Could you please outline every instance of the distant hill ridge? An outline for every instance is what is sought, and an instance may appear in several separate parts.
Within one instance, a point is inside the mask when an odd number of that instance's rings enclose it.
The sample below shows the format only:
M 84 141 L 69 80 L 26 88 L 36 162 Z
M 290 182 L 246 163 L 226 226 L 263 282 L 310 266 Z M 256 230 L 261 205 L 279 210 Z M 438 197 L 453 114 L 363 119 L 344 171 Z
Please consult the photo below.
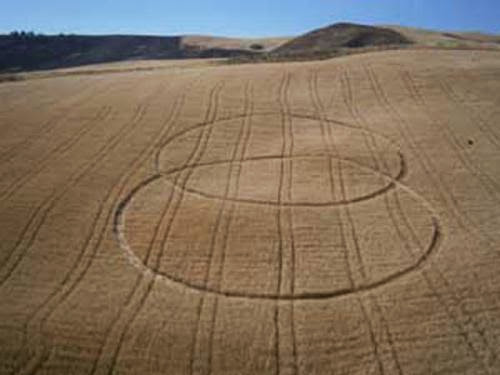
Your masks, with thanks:
M 28 34 L 11 34 L 7 35 L 0 35 L 0 71 L 18 71 L 52 69 L 128 60 L 166 59 L 205 58 L 221 58 L 247 55 L 253 53 L 247 50 L 235 48 L 205 48 L 198 46 L 190 46 L 183 43 L 183 38 L 175 36 L 145 36 L 123 35 L 92 36 L 72 35 L 57 35 L 52 36 Z
M 273 54 L 286 55 L 312 54 L 317 52 L 328 53 L 340 48 L 354 48 L 375 46 L 394 45 L 409 44 L 413 42 L 400 33 L 391 29 L 380 27 L 362 25 L 350 23 L 338 23 L 333 25 L 312 31 L 290 41 L 284 44 L 273 51 Z
M 291 59 L 300 59 L 327 58 L 379 48 L 389 48 L 414 44 L 418 47 L 431 48 L 452 48 L 491 49 L 500 50 L 500 36 L 477 33 L 450 33 L 398 26 L 369 26 L 345 22 L 335 24 L 309 32 L 296 38 L 232 38 L 197 35 L 171 36 L 106 35 L 100 36 L 68 35 L 36 35 L 32 33 L 14 33 L 7 35 L 0 35 L 0 73 L 53 69 L 131 60 L 206 58 L 225 58 L 236 57 L 233 62 L 248 61 L 277 61 Z

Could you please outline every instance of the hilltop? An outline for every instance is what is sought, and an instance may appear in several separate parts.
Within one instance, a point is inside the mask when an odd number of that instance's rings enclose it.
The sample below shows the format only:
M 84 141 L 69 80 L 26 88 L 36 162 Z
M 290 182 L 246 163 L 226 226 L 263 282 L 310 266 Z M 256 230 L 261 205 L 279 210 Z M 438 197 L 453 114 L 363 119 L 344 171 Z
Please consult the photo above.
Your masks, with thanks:
M 340 48 L 354 48 L 393 45 L 409 44 L 413 42 L 400 33 L 392 29 L 348 23 L 338 23 L 330 26 L 312 31 L 292 40 L 277 48 L 273 53 L 280 55 L 297 55 L 332 52 Z

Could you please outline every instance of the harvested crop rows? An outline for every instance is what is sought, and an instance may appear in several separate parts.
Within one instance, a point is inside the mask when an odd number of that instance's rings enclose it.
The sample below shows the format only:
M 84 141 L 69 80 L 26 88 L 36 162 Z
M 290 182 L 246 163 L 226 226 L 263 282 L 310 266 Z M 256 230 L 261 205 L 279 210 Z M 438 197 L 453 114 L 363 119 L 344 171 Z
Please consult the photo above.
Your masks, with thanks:
M 0 374 L 428 374 L 432 373 L 495 374 L 499 371 L 500 323 L 500 132 L 499 128 L 500 55 L 494 51 L 405 51 L 371 53 L 319 62 L 222 66 L 196 64 L 185 68 L 54 77 L 0 84 L 0 204 L 1 208 L 0 277 Z

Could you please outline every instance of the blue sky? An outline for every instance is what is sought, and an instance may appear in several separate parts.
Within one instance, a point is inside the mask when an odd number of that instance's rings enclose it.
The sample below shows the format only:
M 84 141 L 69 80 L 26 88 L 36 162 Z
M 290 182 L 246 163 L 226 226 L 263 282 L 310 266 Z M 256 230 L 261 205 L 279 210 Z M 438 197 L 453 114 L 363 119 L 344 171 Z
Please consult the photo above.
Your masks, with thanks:
M 257 0 L 244 1 L 232 0 L 205 1 L 197 0 L 143 0 L 139 1 L 125 0 L 28 0 L 6 1 L 1 5 L 0 20 L 0 33 L 16 30 L 30 30 L 46 33 L 60 33 L 108 34 L 112 33 L 169 35 L 176 34 L 209 34 L 227 36 L 281 36 L 296 35 L 315 28 L 336 22 L 347 21 L 371 24 L 397 24 L 443 30 L 469 30 L 500 33 L 500 0 L 287 0 L 273 1 Z

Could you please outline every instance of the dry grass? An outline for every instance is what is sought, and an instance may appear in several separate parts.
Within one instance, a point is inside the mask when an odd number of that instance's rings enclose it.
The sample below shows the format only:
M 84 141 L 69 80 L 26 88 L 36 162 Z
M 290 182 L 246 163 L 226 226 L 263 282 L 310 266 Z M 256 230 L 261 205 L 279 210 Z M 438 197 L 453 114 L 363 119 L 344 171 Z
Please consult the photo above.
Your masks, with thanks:
M 16 81 L 62 77 L 74 76 L 99 75 L 117 73 L 145 72 L 162 71 L 166 70 L 170 73 L 181 70 L 213 66 L 221 63 L 224 59 L 184 59 L 182 60 L 150 60 L 128 61 L 104 64 L 96 64 L 77 67 L 44 71 L 38 71 L 22 73 L 14 73 L 0 74 L 0 83 Z
M 497 35 L 492 35 L 470 32 L 443 32 L 416 28 L 397 26 L 386 26 L 389 28 L 404 35 L 407 38 L 422 46 L 440 47 L 445 46 L 449 48 L 453 48 L 457 47 L 462 48 L 487 48 L 500 50 L 500 37 Z
M 188 35 L 182 37 L 182 42 L 184 45 L 193 46 L 206 49 L 215 48 L 245 50 L 255 50 L 250 47 L 254 44 L 258 44 L 262 46 L 264 51 L 270 51 L 280 46 L 289 41 L 291 37 L 256 38 L 236 38 L 218 37 L 198 35 Z
M 196 67 L 61 77 L 5 83 L 0 86 L 0 349 L 0 374 L 394 374 L 495 374 L 500 367 L 500 294 L 499 251 L 500 133 L 495 124 L 499 122 L 500 56 L 494 52 L 403 50 L 343 57 L 323 62 Z

